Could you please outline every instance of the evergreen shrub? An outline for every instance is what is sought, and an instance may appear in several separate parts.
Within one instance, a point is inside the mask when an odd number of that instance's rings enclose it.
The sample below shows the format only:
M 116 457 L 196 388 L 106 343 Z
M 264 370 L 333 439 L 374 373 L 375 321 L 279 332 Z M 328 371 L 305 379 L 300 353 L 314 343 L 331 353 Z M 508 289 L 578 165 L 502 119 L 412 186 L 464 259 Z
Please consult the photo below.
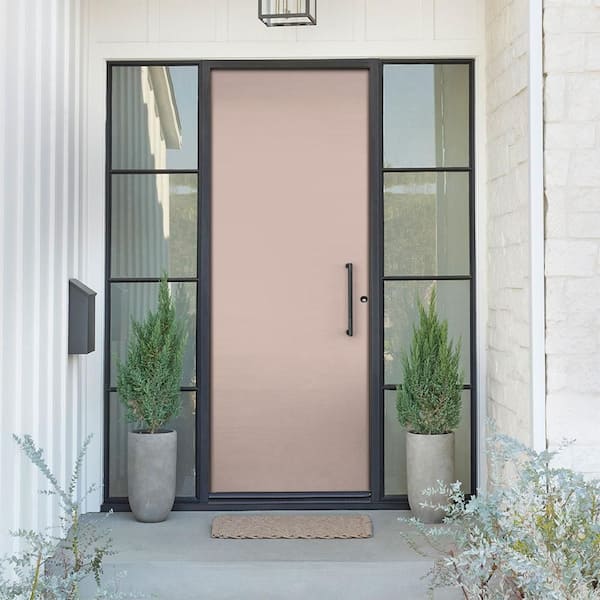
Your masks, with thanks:
M 463 387 L 464 377 L 459 365 L 461 348 L 460 339 L 455 345 L 448 337 L 448 324 L 446 320 L 440 321 L 436 308 L 435 290 L 431 295 L 429 306 L 425 308 L 422 302 L 418 300 L 419 323 L 413 326 L 413 337 L 409 351 L 402 354 L 404 379 L 397 392 L 397 409 L 399 422 L 409 431 L 418 434 L 446 434 L 456 429 L 459 425 L 462 400 L 461 396 Z
M 177 319 L 165 273 L 161 280 L 159 291 L 158 306 L 156 312 L 150 311 L 145 320 L 140 322 L 132 319 L 132 335 L 125 364 L 117 360 L 117 387 L 120 399 L 126 407 L 128 420 L 141 426 L 142 430 L 151 433 L 156 433 L 172 418 L 177 416 L 181 407 L 181 395 L 180 390 L 184 348 L 186 336 L 182 323 Z

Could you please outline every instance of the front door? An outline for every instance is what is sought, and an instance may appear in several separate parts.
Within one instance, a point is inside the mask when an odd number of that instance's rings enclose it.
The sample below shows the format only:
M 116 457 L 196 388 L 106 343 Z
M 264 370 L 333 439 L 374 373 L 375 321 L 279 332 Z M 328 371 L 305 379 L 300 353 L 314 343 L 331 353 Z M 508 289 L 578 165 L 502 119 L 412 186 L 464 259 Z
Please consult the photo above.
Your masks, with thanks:
M 369 490 L 368 309 L 368 70 L 233 70 L 212 70 L 211 80 L 212 198 L 212 288 L 211 493 L 312 492 L 355 492 Z

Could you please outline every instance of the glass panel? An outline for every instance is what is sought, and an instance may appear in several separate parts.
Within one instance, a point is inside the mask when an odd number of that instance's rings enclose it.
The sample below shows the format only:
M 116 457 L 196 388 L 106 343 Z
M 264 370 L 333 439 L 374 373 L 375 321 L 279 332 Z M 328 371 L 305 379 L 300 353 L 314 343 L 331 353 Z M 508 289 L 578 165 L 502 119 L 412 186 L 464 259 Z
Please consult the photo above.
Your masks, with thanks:
M 114 175 L 112 179 L 111 220 L 111 276 L 116 277 L 159 277 L 166 270 L 170 277 L 196 276 L 197 246 L 197 176 L 189 174 L 171 175 Z
M 112 167 L 118 169 L 197 169 L 198 123 L 198 68 L 194 66 L 121 66 L 112 68 Z
M 148 311 L 157 309 L 159 283 L 146 283 L 137 282 L 133 283 L 111 283 L 110 348 L 111 361 L 110 386 L 116 386 L 116 358 L 124 361 L 126 357 L 132 318 L 139 320 L 144 319 Z M 196 331 L 196 283 L 170 283 L 169 287 L 174 300 L 177 316 L 184 321 L 184 328 L 187 333 L 187 342 L 184 354 L 184 360 L 182 382 L 182 386 L 194 386 L 196 379 L 195 373 Z
M 437 288 L 437 306 L 440 317 L 448 320 L 449 337 L 454 340 L 461 339 L 461 365 L 465 374 L 465 383 L 470 383 L 470 281 L 386 281 L 384 287 L 384 344 L 385 384 L 397 384 L 403 381 L 401 358 L 403 352 L 407 352 L 412 340 L 413 326 L 418 320 L 417 302 L 419 298 L 427 303 L 433 290 Z
M 385 173 L 384 178 L 384 275 L 469 275 L 469 262 L 469 173 L 447 172 L 443 173 L 422 172 L 418 173 Z
M 262 0 L 261 5 L 263 15 L 264 14 L 290 14 L 305 13 L 308 11 L 307 0 Z M 314 6 L 314 2 L 310 3 Z
M 195 393 L 189 392 L 182 392 L 182 406 L 180 415 L 165 425 L 167 429 L 175 429 L 177 433 L 177 462 L 176 495 L 183 497 L 195 497 L 195 421 L 196 403 Z M 111 497 L 127 497 L 127 432 L 136 428 L 134 424 L 126 423 L 126 412 L 116 393 L 111 393 L 109 409 L 109 493 Z
M 384 398 L 384 494 L 389 495 L 407 494 L 406 473 L 406 438 L 404 428 L 400 426 L 397 417 L 395 391 L 386 391 Z M 470 390 L 465 390 L 462 395 L 463 403 L 460 426 L 455 433 L 455 480 L 461 481 L 466 492 L 471 492 L 470 455 Z
M 388 168 L 415 167 L 469 167 L 469 66 L 464 64 L 419 64 L 384 65 L 384 166 Z
M 400 424 L 398 420 L 396 406 L 396 391 L 384 391 L 384 495 L 396 495 L 407 494 L 406 441 L 405 429 Z

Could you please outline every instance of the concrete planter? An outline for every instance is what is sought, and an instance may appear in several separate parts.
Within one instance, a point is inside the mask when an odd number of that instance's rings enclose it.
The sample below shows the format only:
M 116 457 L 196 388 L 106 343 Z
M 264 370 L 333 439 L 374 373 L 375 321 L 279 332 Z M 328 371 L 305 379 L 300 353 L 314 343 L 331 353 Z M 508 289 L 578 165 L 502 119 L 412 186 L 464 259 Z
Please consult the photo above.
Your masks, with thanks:
M 407 432 L 407 480 L 409 504 L 414 515 L 425 523 L 440 523 L 445 515 L 442 511 L 438 511 L 420 506 L 421 501 L 433 504 L 443 504 L 447 498 L 441 495 L 433 496 L 424 496 L 423 491 L 428 488 L 436 487 L 438 480 L 451 484 L 454 480 L 454 433 L 435 435 L 416 434 Z
M 139 432 L 129 432 L 128 437 L 128 493 L 131 509 L 136 519 L 143 522 L 160 522 L 166 519 L 173 506 L 175 495 L 176 475 L 177 435 L 176 431 L 166 431 L 152 434 Z

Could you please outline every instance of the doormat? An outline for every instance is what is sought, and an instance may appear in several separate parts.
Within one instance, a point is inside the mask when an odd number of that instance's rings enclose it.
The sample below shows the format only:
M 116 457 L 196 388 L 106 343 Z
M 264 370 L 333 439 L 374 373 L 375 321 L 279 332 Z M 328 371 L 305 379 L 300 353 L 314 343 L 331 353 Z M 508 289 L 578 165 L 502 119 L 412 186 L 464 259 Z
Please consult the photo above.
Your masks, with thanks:
M 213 518 L 211 534 L 213 538 L 230 539 L 337 539 L 370 538 L 374 534 L 370 517 L 363 515 L 282 515 L 224 515 Z

